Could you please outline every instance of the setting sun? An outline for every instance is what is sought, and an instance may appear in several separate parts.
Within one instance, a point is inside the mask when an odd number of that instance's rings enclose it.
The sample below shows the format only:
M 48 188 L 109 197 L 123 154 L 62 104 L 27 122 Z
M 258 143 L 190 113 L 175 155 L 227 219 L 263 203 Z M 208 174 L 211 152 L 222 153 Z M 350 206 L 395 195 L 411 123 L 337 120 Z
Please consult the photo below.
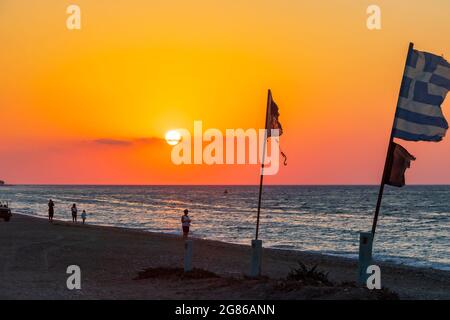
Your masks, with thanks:
M 175 130 L 171 130 L 167 132 L 165 136 L 166 141 L 168 144 L 173 146 L 179 143 L 181 139 L 181 136 L 179 132 Z

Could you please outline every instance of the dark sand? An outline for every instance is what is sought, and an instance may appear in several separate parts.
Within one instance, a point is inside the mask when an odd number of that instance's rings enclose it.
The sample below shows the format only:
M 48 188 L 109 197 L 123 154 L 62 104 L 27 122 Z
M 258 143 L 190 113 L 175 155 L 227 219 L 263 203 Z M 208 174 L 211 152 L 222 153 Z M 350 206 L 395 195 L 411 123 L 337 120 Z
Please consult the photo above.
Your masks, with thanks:
M 15 214 L 9 223 L 0 221 L 0 299 L 269 299 L 371 299 L 379 297 L 365 289 L 337 285 L 342 282 L 356 281 L 356 261 L 334 257 L 293 251 L 266 249 L 263 256 L 263 274 L 270 278 L 255 280 L 244 279 L 243 274 L 249 270 L 250 247 L 205 240 L 194 239 L 194 267 L 214 272 L 220 278 L 184 279 L 174 276 L 135 280 L 139 271 L 151 267 L 183 267 L 183 240 L 175 236 L 117 228 L 93 226 L 60 222 L 49 223 L 45 220 Z M 382 273 L 382 285 L 397 293 L 401 299 L 450 299 L 450 272 L 380 263 Z M 287 289 L 279 279 L 285 278 L 291 268 L 296 266 L 298 260 L 309 266 L 318 264 L 320 269 L 329 272 L 329 277 L 336 285 L 306 285 Z M 69 291 L 66 286 L 66 268 L 72 264 L 81 266 L 82 275 L 82 290 Z

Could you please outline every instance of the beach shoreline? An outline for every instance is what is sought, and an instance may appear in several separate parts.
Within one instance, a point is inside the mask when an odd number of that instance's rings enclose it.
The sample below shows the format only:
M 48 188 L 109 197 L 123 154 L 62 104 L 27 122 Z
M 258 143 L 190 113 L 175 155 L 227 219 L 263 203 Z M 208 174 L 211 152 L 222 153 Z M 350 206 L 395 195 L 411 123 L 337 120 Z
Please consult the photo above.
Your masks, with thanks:
M 328 295 L 319 290 L 311 297 L 299 291 L 274 294 L 268 282 L 252 282 L 242 280 L 250 266 L 250 246 L 193 238 L 194 255 L 193 262 L 194 267 L 214 272 L 223 278 L 182 281 L 178 279 L 157 279 L 133 280 L 142 269 L 162 267 L 182 267 L 184 244 L 180 236 L 164 233 L 158 233 L 128 228 L 103 226 L 57 221 L 51 224 L 44 219 L 27 215 L 15 214 L 9 223 L 0 222 L 0 254 L 3 258 L 0 262 L 0 298 L 7 299 L 203 299 L 263 299 L 267 298 L 292 299 L 314 298 L 319 299 L 359 298 L 357 296 L 339 295 L 339 289 Z M 401 299 L 450 299 L 450 271 L 414 267 L 375 261 L 382 269 L 382 285 L 397 293 Z M 355 282 L 357 272 L 355 259 L 294 250 L 266 248 L 263 253 L 263 275 L 277 281 L 284 278 L 299 261 L 309 266 L 318 265 L 319 269 L 329 273 L 329 278 L 336 283 Z M 66 286 L 67 275 L 66 270 L 69 265 L 79 265 L 82 272 L 82 290 L 69 291 Z
M 422 265 L 418 265 L 422 260 L 417 259 L 406 261 L 400 257 L 390 256 L 381 256 L 374 254 L 376 260 L 387 265 L 396 266 L 402 266 L 420 269 L 425 269 L 450 272 L 450 266 L 439 264 L 439 266 L 427 265 L 426 263 Z M 303 250 L 296 248 L 287 248 L 272 246 L 266 244 L 264 248 L 267 250 L 287 251 L 300 252 L 304 254 L 320 255 L 342 259 L 350 261 L 357 262 L 358 258 L 358 252 L 356 251 L 352 254 L 346 253 L 345 255 L 340 253 L 326 252 Z M 135 231 L 150 233 L 157 235 L 165 235 L 177 237 L 182 237 L 182 231 L 164 232 L 160 232 L 143 228 L 123 226 L 119 226 L 111 224 L 104 224 L 95 222 L 93 223 L 89 222 L 85 225 L 91 227 L 110 228 L 132 232 Z M 209 238 L 205 235 L 198 236 L 194 233 L 191 232 L 191 237 L 192 239 L 216 242 L 224 243 L 232 245 L 239 245 L 247 247 L 251 245 L 251 239 L 248 239 L 248 245 L 243 243 L 213 239 Z M 25 213 L 16 213 L 16 215 L 22 215 L 28 217 L 45 220 L 49 219 L 45 216 Z M 72 226 L 71 219 L 68 218 L 63 220 L 59 219 L 54 221 L 60 223 L 67 223 Z

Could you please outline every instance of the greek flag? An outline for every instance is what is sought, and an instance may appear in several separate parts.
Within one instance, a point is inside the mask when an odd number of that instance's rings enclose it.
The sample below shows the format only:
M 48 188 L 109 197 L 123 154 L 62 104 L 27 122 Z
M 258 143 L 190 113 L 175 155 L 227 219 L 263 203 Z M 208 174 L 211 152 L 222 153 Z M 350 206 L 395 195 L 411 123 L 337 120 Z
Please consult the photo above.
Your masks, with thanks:
M 441 141 L 449 127 L 447 122 L 442 112 L 441 106 L 450 88 L 450 64 L 442 57 L 432 54 L 411 49 L 408 54 L 405 71 L 403 78 L 398 105 L 395 117 L 393 136 L 399 138 L 410 141 Z

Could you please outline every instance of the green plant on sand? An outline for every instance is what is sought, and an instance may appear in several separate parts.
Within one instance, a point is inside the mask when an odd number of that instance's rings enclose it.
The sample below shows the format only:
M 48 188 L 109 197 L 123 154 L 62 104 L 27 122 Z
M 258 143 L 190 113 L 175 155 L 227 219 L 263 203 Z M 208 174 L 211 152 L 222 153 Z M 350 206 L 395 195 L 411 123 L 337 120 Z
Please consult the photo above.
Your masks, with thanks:
M 292 281 L 296 281 L 301 282 L 306 285 L 320 285 L 333 286 L 333 284 L 328 278 L 329 273 L 325 273 L 321 271 L 317 270 L 318 265 L 314 265 L 310 270 L 306 265 L 299 261 L 298 263 L 299 267 L 297 268 L 292 268 L 287 276 L 286 280 Z

